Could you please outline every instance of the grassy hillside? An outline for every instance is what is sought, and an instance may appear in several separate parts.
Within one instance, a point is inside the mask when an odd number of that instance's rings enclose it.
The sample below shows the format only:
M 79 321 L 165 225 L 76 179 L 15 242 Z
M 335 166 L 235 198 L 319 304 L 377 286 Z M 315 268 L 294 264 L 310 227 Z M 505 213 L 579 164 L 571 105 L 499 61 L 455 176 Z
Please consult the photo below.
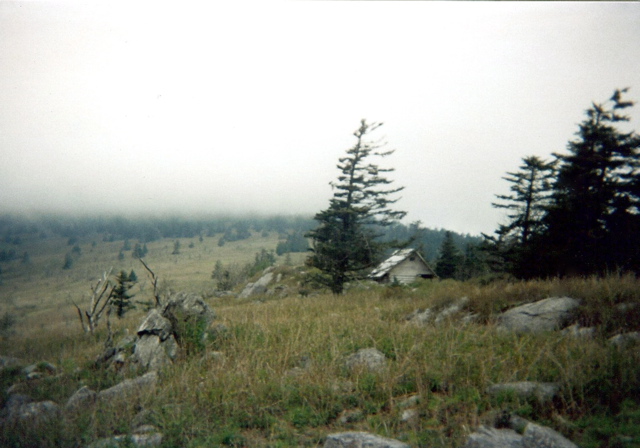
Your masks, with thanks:
M 204 294 L 227 330 L 208 340 L 203 350 L 183 356 L 163 372 L 157 392 L 117 406 L 103 405 L 45 428 L 14 428 L 1 436 L 0 446 L 18 446 L 18 441 L 44 446 L 82 446 L 98 438 L 127 433 L 142 409 L 164 435 L 163 446 L 223 446 L 276 447 L 321 446 L 328 433 L 349 430 L 363 430 L 403 440 L 413 446 L 460 447 L 468 433 L 495 412 L 506 409 L 555 429 L 584 447 L 640 446 L 640 354 L 637 347 L 613 348 L 605 340 L 620 330 L 639 330 L 637 311 L 614 312 L 616 304 L 640 302 L 640 282 L 632 277 L 481 284 L 477 282 L 425 281 L 410 288 L 359 284 L 339 298 L 322 292 L 305 297 L 296 294 L 301 270 L 283 266 L 278 268 L 290 290 L 290 296 L 242 300 L 209 296 L 213 286 L 210 275 L 216 260 L 249 262 L 260 248 L 273 249 L 277 238 L 257 236 L 218 247 L 216 238 L 181 240 L 181 253 L 173 256 L 173 239 L 149 243 L 147 261 L 168 287 Z M 127 252 L 125 260 L 117 260 L 123 242 L 105 243 L 88 238 L 79 242 L 82 252 L 70 270 L 62 270 L 64 254 L 72 248 L 65 241 L 23 242 L 31 256 L 31 264 L 3 265 L 2 310 L 16 316 L 13 335 L 5 334 L 0 343 L 0 355 L 20 357 L 28 363 L 48 360 L 59 368 L 56 374 L 28 381 L 15 370 L 4 370 L 0 376 L 3 403 L 10 385 L 38 400 L 50 399 L 62 405 L 82 384 L 99 391 L 137 373 L 128 371 L 108 372 L 95 368 L 94 361 L 101 352 L 105 338 L 104 324 L 94 338 L 82 333 L 68 295 L 79 301 L 93 278 L 107 267 L 136 271 L 141 281 L 145 278 L 143 268 Z M 556 332 L 534 335 L 517 335 L 495 331 L 495 314 L 514 305 L 548 297 L 565 295 L 582 300 L 579 317 L 582 324 L 598 324 L 600 329 L 594 339 L 575 339 Z M 559 382 L 562 391 L 551 405 L 509 396 L 489 397 L 484 391 L 490 384 L 523 380 Z M 439 325 L 415 326 L 405 320 L 416 309 L 442 307 L 463 296 L 469 297 L 468 310 L 480 314 L 478 322 L 465 325 L 453 320 Z M 387 356 L 387 368 L 379 373 L 345 369 L 344 359 L 360 348 L 375 347 Z M 117 336 L 134 333 L 145 312 L 140 308 L 113 322 Z M 402 421 L 403 401 L 417 394 L 417 419 Z M 148 280 L 136 297 L 151 298 Z

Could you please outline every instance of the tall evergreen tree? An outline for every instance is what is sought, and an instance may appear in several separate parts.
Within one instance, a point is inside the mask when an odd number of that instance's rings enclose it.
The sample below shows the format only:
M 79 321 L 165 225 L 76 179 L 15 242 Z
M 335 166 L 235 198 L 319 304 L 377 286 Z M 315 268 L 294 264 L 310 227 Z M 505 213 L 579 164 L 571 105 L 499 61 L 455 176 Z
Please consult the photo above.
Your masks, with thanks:
M 452 232 L 447 231 L 440 249 L 440 253 L 437 259 L 435 271 L 438 276 L 442 279 L 452 278 L 456 277 L 461 266 L 463 258 L 454 241 Z
M 626 90 L 616 90 L 606 104 L 593 104 L 586 112 L 587 117 L 579 126 L 576 139 L 568 143 L 569 154 L 556 156 L 560 164 L 557 180 L 554 186 L 553 204 L 545 218 L 545 223 L 548 227 L 544 240 L 546 246 L 551 249 L 548 264 L 552 270 L 549 274 L 592 274 L 618 269 L 639 269 L 640 242 L 638 235 L 640 204 L 640 192 L 638 188 L 640 136 L 634 132 L 621 132 L 616 126 L 630 119 L 621 112 L 632 106 L 633 102 L 621 99 Z
M 116 277 L 116 284 L 111 294 L 112 304 L 116 310 L 116 314 L 119 318 L 123 317 L 125 313 L 134 307 L 131 301 L 133 295 L 128 291 L 133 287 L 134 281 L 132 281 L 129 274 L 128 275 L 123 269 Z
M 369 269 L 379 262 L 383 252 L 387 245 L 378 241 L 380 234 L 374 229 L 388 226 L 403 218 L 406 213 L 389 208 L 399 199 L 392 196 L 404 188 L 390 188 L 391 181 L 384 176 L 394 169 L 382 168 L 369 160 L 374 157 L 381 158 L 391 155 L 394 151 L 383 151 L 384 142 L 367 140 L 371 133 L 380 127 L 382 123 L 368 123 L 364 119 L 354 134 L 356 142 L 339 161 L 337 167 L 340 173 L 337 183 L 331 182 L 334 192 L 328 208 L 316 214 L 314 218 L 320 225 L 306 235 L 312 239 L 312 254 L 306 263 L 321 270 L 321 275 L 316 276 L 315 280 L 331 289 L 333 293 L 340 294 L 343 290 L 346 282 L 363 277 Z
M 523 159 L 523 164 L 519 167 L 519 171 L 507 173 L 504 179 L 511 183 L 511 194 L 505 195 L 495 195 L 500 202 L 492 203 L 494 207 L 508 210 L 508 223 L 499 226 L 495 236 L 484 235 L 486 242 L 485 249 L 489 251 L 494 258 L 501 258 L 501 265 L 503 269 L 519 277 L 529 277 L 536 276 L 539 272 L 538 256 L 540 251 L 536 243 L 536 237 L 542 234 L 544 230 L 543 219 L 548 208 L 552 197 L 552 188 L 555 177 L 555 162 L 546 162 L 536 156 L 530 156 Z

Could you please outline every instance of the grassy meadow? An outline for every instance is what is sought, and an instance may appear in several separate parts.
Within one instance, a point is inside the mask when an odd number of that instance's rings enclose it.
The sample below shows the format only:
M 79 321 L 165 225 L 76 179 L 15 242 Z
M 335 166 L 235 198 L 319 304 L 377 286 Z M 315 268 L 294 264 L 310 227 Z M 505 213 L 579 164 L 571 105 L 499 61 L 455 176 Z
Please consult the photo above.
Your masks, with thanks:
M 522 282 L 424 281 L 409 287 L 386 287 L 365 283 L 354 285 L 341 297 L 320 291 L 304 297 L 297 293 L 302 278 L 300 268 L 285 266 L 281 256 L 277 269 L 291 293 L 285 297 L 270 296 L 257 299 L 214 298 L 211 276 L 215 261 L 249 263 L 260 249 L 274 249 L 278 237 L 255 235 L 248 240 L 232 242 L 218 248 L 216 238 L 181 240 L 180 254 L 172 255 L 174 239 L 149 243 L 147 261 L 166 289 L 195 292 L 207 298 L 226 330 L 207 340 L 205 346 L 181 358 L 160 373 L 160 384 L 155 393 L 116 406 L 104 404 L 76 415 L 68 415 L 49 428 L 16 427 L 0 436 L 1 446 L 84 446 L 98 438 L 131 433 L 133 423 L 144 409 L 149 420 L 163 433 L 163 447 L 233 446 L 238 447 L 321 447 L 328 433 L 350 430 L 367 431 L 405 441 L 413 447 L 458 447 L 475 427 L 492 419 L 504 409 L 553 428 L 583 447 L 640 447 L 640 353 L 637 346 L 614 348 L 605 340 L 619 331 L 640 330 L 638 308 L 617 311 L 616 304 L 640 303 L 640 283 L 634 276 Z M 3 283 L 0 287 L 0 313 L 15 316 L 15 324 L 1 337 L 0 355 L 20 357 L 27 362 L 49 361 L 59 367 L 57 374 L 26 382 L 16 370 L 5 369 L 0 378 L 2 392 L 12 385 L 37 400 L 49 399 L 62 404 L 83 384 L 99 391 L 137 373 L 128 371 L 108 372 L 95 368 L 94 361 L 101 352 L 106 335 L 104 322 L 95 336 L 83 335 L 70 297 L 80 304 L 94 278 L 113 265 L 114 271 L 134 269 L 140 281 L 135 299 L 151 300 L 151 285 L 142 266 L 125 251 L 125 260 L 117 260 L 123 242 L 80 241 L 81 253 L 70 270 L 63 270 L 64 255 L 72 248 L 62 240 L 23 244 L 31 259 L 25 266 L 18 260 L 3 266 Z M 597 324 L 599 329 L 594 339 L 571 338 L 556 332 L 534 335 L 517 335 L 495 331 L 495 314 L 512 306 L 552 296 L 566 295 L 582 300 L 579 319 L 583 325 Z M 543 404 L 509 395 L 490 397 L 483 392 L 490 384 L 523 380 L 559 382 L 561 389 L 553 403 Z M 464 296 L 470 299 L 466 310 L 479 314 L 478 322 L 464 325 L 454 320 L 437 325 L 415 326 L 405 319 L 415 309 L 443 307 Z M 387 367 L 379 373 L 345 369 L 344 359 L 360 348 L 375 347 L 387 356 Z M 112 322 L 117 335 L 133 334 L 145 312 L 140 308 Z M 408 406 L 418 411 L 415 417 L 406 420 L 401 417 Z M 300 265 L 304 254 L 294 254 L 293 265 Z M 406 400 L 417 395 L 412 406 Z

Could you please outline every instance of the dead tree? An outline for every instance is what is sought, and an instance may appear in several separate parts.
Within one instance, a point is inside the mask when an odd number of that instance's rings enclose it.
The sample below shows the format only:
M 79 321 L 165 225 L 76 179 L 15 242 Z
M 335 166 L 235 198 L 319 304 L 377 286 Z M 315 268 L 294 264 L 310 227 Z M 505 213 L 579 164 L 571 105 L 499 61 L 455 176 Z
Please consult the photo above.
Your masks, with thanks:
M 155 301 L 155 305 L 156 307 L 160 307 L 161 303 L 160 294 L 159 296 L 158 287 L 158 278 L 141 257 L 137 258 L 142 264 L 149 274 L 150 275 L 153 287 L 153 293 Z
M 104 271 L 102 278 L 98 279 L 95 285 L 91 286 L 91 296 L 88 309 L 83 312 L 79 306 L 72 300 L 73 305 L 76 307 L 81 325 L 84 331 L 93 335 L 100 319 L 106 310 L 108 310 L 112 298 L 112 294 L 115 286 L 108 281 L 112 271 L 112 267 L 108 272 Z

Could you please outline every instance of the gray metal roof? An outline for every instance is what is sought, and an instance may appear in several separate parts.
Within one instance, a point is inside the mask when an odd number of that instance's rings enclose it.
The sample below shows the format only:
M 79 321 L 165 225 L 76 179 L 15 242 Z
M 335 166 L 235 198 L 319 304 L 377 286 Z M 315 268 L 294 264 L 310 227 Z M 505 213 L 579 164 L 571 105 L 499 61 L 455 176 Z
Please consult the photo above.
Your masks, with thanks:
M 407 248 L 409 249 L 401 249 L 397 250 L 387 259 L 383 262 L 370 273 L 369 278 L 378 278 L 382 277 L 390 271 L 394 267 L 409 257 L 412 253 L 416 252 L 415 249 Z

